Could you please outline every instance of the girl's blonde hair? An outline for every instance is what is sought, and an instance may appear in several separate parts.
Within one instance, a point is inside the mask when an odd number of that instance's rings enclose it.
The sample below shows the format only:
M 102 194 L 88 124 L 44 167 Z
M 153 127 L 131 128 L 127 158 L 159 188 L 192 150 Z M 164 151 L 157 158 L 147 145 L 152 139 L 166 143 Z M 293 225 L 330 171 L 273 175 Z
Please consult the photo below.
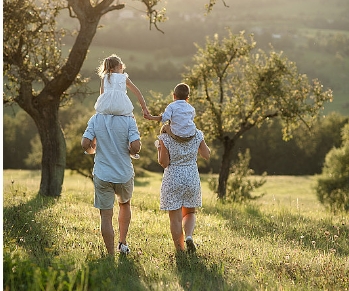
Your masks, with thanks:
M 121 58 L 114 54 L 112 54 L 112 55 L 104 59 L 100 66 L 97 69 L 97 73 L 99 76 L 99 77 L 103 79 L 105 75 L 108 75 L 108 80 L 110 79 L 110 75 L 114 72 L 113 71 L 117 66 L 122 65 L 122 67 L 123 71 L 126 67 L 124 63 L 122 62 Z

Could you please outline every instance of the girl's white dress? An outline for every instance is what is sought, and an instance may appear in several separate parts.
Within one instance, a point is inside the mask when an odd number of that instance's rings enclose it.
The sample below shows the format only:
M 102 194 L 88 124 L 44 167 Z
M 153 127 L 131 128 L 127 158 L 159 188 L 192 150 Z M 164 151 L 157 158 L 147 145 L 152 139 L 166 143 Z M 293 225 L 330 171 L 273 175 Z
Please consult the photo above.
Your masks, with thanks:
M 96 102 L 94 107 L 97 113 L 111 115 L 118 115 L 133 116 L 133 110 L 134 108 L 131 101 L 127 95 L 126 82 L 128 75 L 127 73 L 111 73 L 109 80 L 107 73 L 103 79 L 104 89 L 104 93 L 99 96 Z
M 196 134 L 189 142 L 181 143 L 175 140 L 167 134 L 161 134 L 158 138 L 163 141 L 165 146 L 168 150 L 170 155 L 170 165 L 164 169 L 160 195 L 160 210 L 177 210 L 183 206 L 188 208 L 201 207 L 202 205 L 201 187 L 199 173 L 197 163 L 197 155 L 200 144 L 204 137 L 202 131 L 196 129 Z

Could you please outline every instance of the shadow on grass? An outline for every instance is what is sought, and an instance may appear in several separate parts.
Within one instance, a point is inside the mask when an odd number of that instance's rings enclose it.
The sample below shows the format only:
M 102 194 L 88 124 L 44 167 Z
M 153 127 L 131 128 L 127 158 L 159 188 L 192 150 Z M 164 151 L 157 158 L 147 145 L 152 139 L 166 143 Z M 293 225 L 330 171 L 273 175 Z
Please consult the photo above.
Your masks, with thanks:
M 51 211 L 47 212 L 44 223 L 36 220 L 36 214 L 51 207 L 57 200 L 57 198 L 49 197 L 45 197 L 38 195 L 27 202 L 15 206 L 5 207 L 3 209 L 3 230 L 4 246 L 7 242 L 13 246 L 24 248 L 31 258 L 33 262 L 45 266 L 49 266 L 53 256 L 57 255 L 52 251 L 55 243 L 55 239 L 53 236 L 55 227 L 57 226 L 57 221 Z M 4 252 L 8 251 L 4 248 Z
M 88 286 L 88 290 L 104 291 L 107 290 L 146 290 L 140 279 L 140 275 L 137 270 L 137 267 L 134 262 L 132 258 L 120 254 L 119 256 L 113 257 L 108 256 L 97 260 L 92 261 L 88 263 L 89 273 Z
M 305 217 L 300 214 L 292 214 L 286 211 L 281 211 L 272 216 L 263 214 L 257 206 L 252 205 L 248 205 L 240 207 L 235 207 L 231 205 L 224 204 L 217 207 L 208 205 L 203 210 L 203 212 L 212 215 L 221 216 L 221 218 L 228 221 L 228 227 L 232 230 L 244 236 L 261 239 L 266 238 L 270 240 L 283 240 L 288 242 L 299 243 L 303 247 L 314 250 L 314 248 L 324 251 L 330 252 L 334 250 L 337 256 L 346 257 L 349 255 L 349 248 L 346 241 L 349 236 L 349 229 L 348 225 L 335 225 L 329 220 L 320 219 L 316 220 Z
M 176 256 L 176 266 L 178 275 L 180 279 L 180 284 L 184 290 L 198 291 L 225 290 L 252 290 L 252 287 L 244 282 L 237 280 L 229 284 L 225 281 L 224 277 L 225 267 L 223 263 L 212 259 L 209 254 L 206 256 L 194 254 L 178 253 Z
M 124 256 L 114 257 L 105 257 L 90 261 L 78 268 L 71 269 L 66 266 L 53 265 L 47 268 L 33 264 L 30 258 L 20 258 L 17 254 L 10 258 L 10 254 L 4 254 L 4 273 L 3 290 L 29 291 L 34 290 L 91 290 L 95 291 L 118 290 L 147 290 L 142 284 L 136 267 L 133 261 Z

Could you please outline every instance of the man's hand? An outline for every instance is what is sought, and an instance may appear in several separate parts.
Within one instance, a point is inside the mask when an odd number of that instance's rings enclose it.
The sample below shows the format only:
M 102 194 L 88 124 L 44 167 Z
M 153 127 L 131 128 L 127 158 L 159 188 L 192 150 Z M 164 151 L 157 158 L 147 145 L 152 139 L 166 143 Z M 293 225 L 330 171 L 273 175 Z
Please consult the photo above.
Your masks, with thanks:
M 94 154 L 95 152 L 96 144 L 96 140 L 95 137 L 93 141 L 90 140 L 90 139 L 83 137 L 81 141 L 81 145 L 86 154 Z
M 141 142 L 140 140 L 136 140 L 132 142 L 131 142 L 129 147 L 129 151 L 131 155 L 134 155 L 139 153 L 141 149 Z

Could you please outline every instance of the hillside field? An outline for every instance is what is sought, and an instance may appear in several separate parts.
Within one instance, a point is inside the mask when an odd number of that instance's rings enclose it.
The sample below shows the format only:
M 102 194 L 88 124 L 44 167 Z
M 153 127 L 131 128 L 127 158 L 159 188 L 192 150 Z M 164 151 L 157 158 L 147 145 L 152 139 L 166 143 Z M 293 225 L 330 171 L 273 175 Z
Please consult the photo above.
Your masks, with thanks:
M 208 175 L 202 175 L 203 207 L 198 210 L 194 238 L 198 247 L 195 255 L 175 254 L 173 244 L 170 236 L 168 214 L 159 210 L 159 190 L 161 182 L 161 174 L 141 171 L 136 178 L 134 196 L 132 202 L 132 219 L 128 239 L 132 253 L 126 257 L 117 255 L 113 258 L 106 256 L 99 228 L 99 213 L 93 206 L 93 185 L 91 181 L 78 175 L 72 175 L 67 171 L 60 199 L 43 198 L 36 195 L 40 181 L 40 171 L 5 170 L 3 175 L 4 263 L 4 290 L 188 290 L 349 290 L 349 215 L 341 213 L 333 214 L 326 211 L 318 202 L 312 190 L 316 177 L 269 176 L 262 190 L 268 192 L 263 198 L 247 205 L 233 205 L 219 202 L 208 188 L 207 183 Z M 115 225 L 118 210 L 115 206 Z

